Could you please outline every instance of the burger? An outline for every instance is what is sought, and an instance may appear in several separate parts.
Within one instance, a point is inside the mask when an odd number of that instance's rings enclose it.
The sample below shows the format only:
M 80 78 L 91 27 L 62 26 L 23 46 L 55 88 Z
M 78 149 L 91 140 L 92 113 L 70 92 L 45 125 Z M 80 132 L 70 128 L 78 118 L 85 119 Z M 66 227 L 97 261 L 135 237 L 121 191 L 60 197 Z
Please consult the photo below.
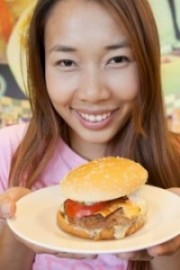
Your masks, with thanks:
M 142 186 L 146 183 L 148 176 L 146 169 L 139 164 L 129 159 L 117 157 L 106 157 L 94 160 L 84 164 L 74 169 L 64 177 L 60 184 L 60 188 L 62 193 L 66 198 L 57 213 L 57 223 L 60 228 L 67 233 L 83 238 L 96 240 L 111 239 L 121 239 L 134 233 L 138 230 L 145 224 L 146 220 L 147 207 L 143 197 Z

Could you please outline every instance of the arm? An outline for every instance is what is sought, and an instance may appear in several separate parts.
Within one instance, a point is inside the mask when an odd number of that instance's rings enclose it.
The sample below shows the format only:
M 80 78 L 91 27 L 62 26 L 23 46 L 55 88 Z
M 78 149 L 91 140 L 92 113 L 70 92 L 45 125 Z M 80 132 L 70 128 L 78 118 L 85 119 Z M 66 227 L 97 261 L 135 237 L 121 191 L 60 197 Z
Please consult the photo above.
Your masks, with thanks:
M 6 222 L 6 218 L 9 218 L 14 216 L 16 209 L 16 201 L 30 192 L 28 189 L 20 187 L 14 187 L 7 190 L 0 195 L 0 269 L 13 270 L 32 270 L 32 266 L 34 258 L 36 253 L 40 254 L 42 253 L 51 254 L 56 256 L 60 258 L 77 259 L 92 258 L 96 258 L 96 255 L 91 255 L 85 254 L 84 256 L 81 254 L 73 254 L 62 252 L 54 252 L 46 248 L 42 248 L 35 245 L 19 239 L 11 231 L 8 226 Z
M 155 257 L 151 262 L 151 270 L 157 270 L 161 269 L 166 270 L 179 270 L 180 268 L 180 235 L 174 239 L 173 240 L 161 245 L 158 247 L 153 248 L 150 250 L 150 254 L 153 255 L 153 253 L 160 255 L 160 256 Z M 180 189 L 178 188 L 171 188 L 168 190 L 180 196 Z M 160 254 L 164 254 L 164 256 L 162 255 Z
M 21 188 L 12 188 L 0 195 L 0 255 L 0 269 L 15 270 L 30 270 L 32 269 L 32 265 L 35 253 L 24 245 L 24 244 L 17 240 L 14 235 L 10 230 L 5 220 L 5 218 L 13 216 L 15 212 L 15 203 L 13 203 L 29 192 L 29 190 Z
M 159 245 L 150 248 L 146 250 L 135 251 L 133 252 L 121 253 L 116 256 L 120 258 L 120 259 L 124 259 L 130 261 L 149 261 L 150 266 L 150 270 L 179 270 L 180 268 L 180 235 L 179 235 L 173 239 L 169 240 L 169 241 Z M 180 196 L 180 188 L 171 188 L 168 190 Z
M 16 239 L 9 229 L 6 223 L 1 221 L 0 226 L 1 230 L 0 231 L 0 255 L 1 253 L 0 260 L 0 269 L 15 270 L 31 270 L 34 257 L 34 253 L 20 242 Z
M 166 270 L 179 270 L 180 268 L 180 251 L 179 251 L 174 254 L 170 256 L 161 256 L 154 258 L 151 262 L 151 270 L 157 270 L 161 269 Z

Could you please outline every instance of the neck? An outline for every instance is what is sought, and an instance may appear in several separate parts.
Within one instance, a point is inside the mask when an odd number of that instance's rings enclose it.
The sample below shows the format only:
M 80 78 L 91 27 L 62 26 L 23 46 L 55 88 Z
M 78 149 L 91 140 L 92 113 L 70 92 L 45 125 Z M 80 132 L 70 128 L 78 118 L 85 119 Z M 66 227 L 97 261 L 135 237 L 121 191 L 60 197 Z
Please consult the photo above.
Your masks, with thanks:
M 71 137 L 71 141 L 70 146 L 72 149 L 74 151 L 79 155 L 88 160 L 91 160 L 103 157 L 106 153 L 107 144 L 92 143 L 85 141 L 81 140 L 80 142 L 79 138 L 75 137 L 75 139 L 73 136 L 73 140 Z

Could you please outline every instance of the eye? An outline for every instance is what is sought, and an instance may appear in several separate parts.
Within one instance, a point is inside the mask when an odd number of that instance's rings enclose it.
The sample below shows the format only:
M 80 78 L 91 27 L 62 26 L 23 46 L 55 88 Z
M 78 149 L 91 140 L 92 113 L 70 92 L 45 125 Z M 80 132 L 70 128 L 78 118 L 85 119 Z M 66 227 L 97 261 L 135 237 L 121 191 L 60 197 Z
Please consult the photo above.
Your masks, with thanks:
M 108 64 L 120 64 L 125 63 L 130 61 L 128 57 L 126 56 L 118 56 L 111 58 L 108 62 Z
M 70 59 L 61 59 L 55 62 L 55 67 L 57 67 L 59 71 L 64 72 L 72 72 L 76 70 L 77 68 L 77 63 Z
M 71 67 L 75 64 L 74 63 L 73 61 L 68 59 L 63 59 L 65 60 L 60 60 L 56 62 L 56 65 L 63 67 Z

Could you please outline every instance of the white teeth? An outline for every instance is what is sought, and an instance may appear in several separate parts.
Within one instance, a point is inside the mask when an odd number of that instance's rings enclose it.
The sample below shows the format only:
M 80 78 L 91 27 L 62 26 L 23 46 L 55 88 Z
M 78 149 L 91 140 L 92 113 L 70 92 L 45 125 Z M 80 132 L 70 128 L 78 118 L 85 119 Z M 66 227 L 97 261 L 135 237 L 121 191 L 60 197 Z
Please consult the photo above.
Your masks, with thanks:
M 108 118 L 111 114 L 112 113 L 105 113 L 101 115 L 94 115 L 82 113 L 80 113 L 80 116 L 84 119 L 90 122 L 99 122 L 103 121 Z

